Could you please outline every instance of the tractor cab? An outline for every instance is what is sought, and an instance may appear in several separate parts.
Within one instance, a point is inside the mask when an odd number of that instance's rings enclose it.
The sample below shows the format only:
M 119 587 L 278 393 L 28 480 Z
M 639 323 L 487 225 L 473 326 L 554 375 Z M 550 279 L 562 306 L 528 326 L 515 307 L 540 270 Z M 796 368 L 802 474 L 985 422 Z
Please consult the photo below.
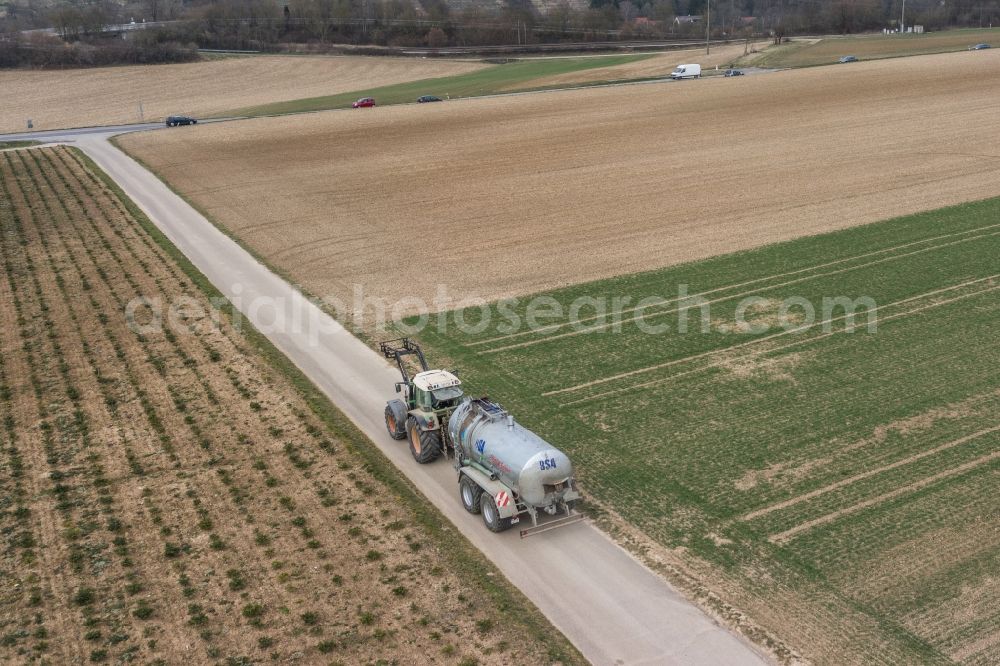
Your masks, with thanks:
M 460 380 L 453 374 L 444 370 L 430 370 L 416 374 L 413 378 L 413 393 L 410 408 L 428 411 L 435 411 L 457 407 L 463 396 Z
M 449 454 L 453 448 L 447 433 L 448 418 L 459 405 L 463 396 L 461 381 L 450 371 L 429 369 L 421 349 L 417 343 L 407 338 L 380 343 L 380 349 L 385 357 L 396 361 L 402 380 L 396 383 L 396 392 L 402 394 L 402 399 L 389 400 L 384 411 L 387 431 L 395 439 L 409 439 L 411 452 L 416 460 L 422 463 L 431 462 L 442 453 Z M 413 365 L 419 366 L 419 370 L 411 376 Z

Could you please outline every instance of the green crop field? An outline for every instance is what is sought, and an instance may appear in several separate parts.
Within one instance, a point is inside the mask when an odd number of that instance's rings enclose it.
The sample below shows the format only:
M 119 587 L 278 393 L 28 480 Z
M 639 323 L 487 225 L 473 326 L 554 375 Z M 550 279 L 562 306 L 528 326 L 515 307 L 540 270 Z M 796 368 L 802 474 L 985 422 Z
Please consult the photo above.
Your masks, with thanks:
M 995 46 L 1000 46 L 1000 29 L 958 29 L 917 34 L 891 35 L 873 34 L 838 37 L 829 37 L 817 40 L 797 40 L 772 48 L 761 54 L 747 58 L 744 63 L 764 67 L 801 67 L 836 63 L 840 56 L 853 55 L 862 60 L 920 55 L 967 50 L 971 46 L 982 42 L 991 43 Z
M 743 612 L 783 651 L 827 663 L 997 663 L 1000 658 L 1000 335 L 1000 200 L 993 199 L 652 272 L 566 288 L 539 300 L 525 298 L 434 316 L 419 336 L 430 356 L 459 369 L 470 390 L 483 389 L 572 458 L 592 510 L 606 525 L 630 524 L 731 607 Z
M 359 97 L 374 96 L 379 105 L 411 103 L 423 95 L 434 95 L 443 99 L 480 96 L 503 92 L 515 87 L 529 88 L 532 80 L 584 70 L 608 67 L 635 62 L 653 57 L 649 54 L 567 58 L 531 58 L 511 63 L 497 65 L 465 74 L 429 79 L 359 90 L 327 96 L 287 101 L 235 110 L 221 115 L 254 116 L 315 111 L 350 107 Z

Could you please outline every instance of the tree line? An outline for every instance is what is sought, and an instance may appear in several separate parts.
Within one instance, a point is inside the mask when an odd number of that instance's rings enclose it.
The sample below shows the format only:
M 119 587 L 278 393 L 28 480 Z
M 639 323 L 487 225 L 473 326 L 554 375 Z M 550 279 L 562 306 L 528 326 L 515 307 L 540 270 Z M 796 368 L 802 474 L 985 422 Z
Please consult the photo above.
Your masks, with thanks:
M 769 34 L 777 39 L 795 35 L 863 32 L 899 28 L 903 0 L 506 0 L 501 4 L 471 0 L 0 0 L 0 39 L 5 56 L 0 67 L 11 61 L 29 65 L 104 64 L 106 60 L 126 62 L 174 62 L 195 57 L 196 48 L 263 50 L 321 50 L 342 44 L 401 47 L 521 45 L 642 39 L 732 39 Z M 906 25 L 921 24 L 927 30 L 1000 24 L 1000 0 L 906 0 Z M 144 30 L 114 31 L 107 26 L 134 23 L 156 24 Z M 26 36 L 23 31 L 51 27 L 50 37 Z M 70 46 L 64 53 L 57 50 L 56 38 Z

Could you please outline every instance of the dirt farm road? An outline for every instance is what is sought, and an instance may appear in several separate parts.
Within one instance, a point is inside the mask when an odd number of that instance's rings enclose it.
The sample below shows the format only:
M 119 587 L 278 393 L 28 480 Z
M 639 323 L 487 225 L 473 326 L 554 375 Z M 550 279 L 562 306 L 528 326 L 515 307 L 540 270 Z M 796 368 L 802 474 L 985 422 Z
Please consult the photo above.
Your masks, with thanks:
M 486 531 L 479 517 L 466 513 L 459 502 L 454 470 L 444 461 L 422 467 L 413 461 L 406 445 L 388 438 L 381 413 L 399 375 L 384 360 L 224 234 L 146 169 L 106 141 L 123 128 L 46 133 L 45 141 L 72 143 L 83 150 L 108 173 L 164 233 L 228 298 L 340 408 L 462 533 L 517 586 L 594 665 L 625 664 L 743 665 L 769 663 L 754 647 L 719 624 L 588 522 L 580 523 L 522 540 L 515 530 L 499 535 Z

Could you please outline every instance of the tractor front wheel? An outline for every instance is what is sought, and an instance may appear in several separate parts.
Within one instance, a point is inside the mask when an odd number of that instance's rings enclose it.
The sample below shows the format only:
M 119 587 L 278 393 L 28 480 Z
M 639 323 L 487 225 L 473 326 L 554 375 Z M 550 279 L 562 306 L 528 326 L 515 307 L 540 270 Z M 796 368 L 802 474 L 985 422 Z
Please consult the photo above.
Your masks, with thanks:
M 421 464 L 429 463 L 435 460 L 441 453 L 441 441 L 440 434 L 436 431 L 422 431 L 419 426 L 416 419 L 412 416 L 407 419 L 407 430 L 411 453 L 416 461 Z
M 396 440 L 401 440 L 406 438 L 407 436 L 404 423 L 400 423 L 391 406 L 387 405 L 385 409 L 385 422 L 387 430 L 391 437 Z

